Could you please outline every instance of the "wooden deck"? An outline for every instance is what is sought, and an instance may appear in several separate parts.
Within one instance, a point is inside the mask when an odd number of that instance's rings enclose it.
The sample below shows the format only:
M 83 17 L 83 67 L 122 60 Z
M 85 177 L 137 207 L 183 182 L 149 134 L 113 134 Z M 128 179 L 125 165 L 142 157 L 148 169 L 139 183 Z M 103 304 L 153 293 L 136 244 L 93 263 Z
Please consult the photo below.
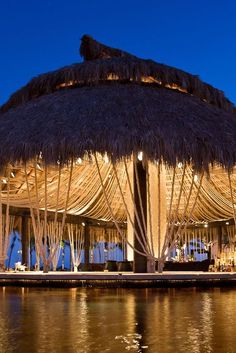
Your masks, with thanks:
M 44 287 L 92 287 L 115 288 L 126 288 L 171 287 L 187 287 L 191 286 L 198 287 L 207 287 L 236 286 L 236 272 L 168 272 L 148 274 L 146 273 L 118 272 L 80 272 L 76 273 L 72 272 L 51 272 L 47 273 L 39 272 L 32 272 L 0 272 L 0 286 L 10 286 L 8 285 L 27 287 L 31 286 Z

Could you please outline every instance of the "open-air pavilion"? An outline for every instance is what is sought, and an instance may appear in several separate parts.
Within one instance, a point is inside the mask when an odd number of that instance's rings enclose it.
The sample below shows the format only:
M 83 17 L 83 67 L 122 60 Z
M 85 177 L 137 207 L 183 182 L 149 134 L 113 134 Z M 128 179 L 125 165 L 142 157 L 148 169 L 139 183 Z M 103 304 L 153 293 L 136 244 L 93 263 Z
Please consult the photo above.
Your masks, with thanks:
M 88 36 L 83 36 L 80 50 L 85 62 L 68 66 L 33 78 L 27 85 L 18 91 L 1 108 L 0 119 L 0 164 L 1 168 L 0 217 L 0 261 L 3 268 L 6 260 L 10 233 L 16 227 L 22 235 L 23 262 L 29 265 L 28 250 L 30 237 L 34 238 L 38 268 L 41 260 L 45 271 L 56 268 L 60 253 L 62 240 L 67 239 L 70 243 L 72 267 L 76 269 L 80 265 L 82 250 L 87 266 L 90 261 L 91 243 L 101 241 L 120 244 L 123 254 L 123 260 L 133 262 L 133 272 L 162 272 L 165 261 L 173 259 L 183 262 L 194 261 L 194 243 L 200 252 L 208 251 L 214 259 L 234 262 L 236 236 L 235 224 L 236 216 L 236 115 L 234 106 L 222 92 L 203 82 L 197 77 L 177 69 L 148 60 L 140 59 L 123 51 L 105 46 Z

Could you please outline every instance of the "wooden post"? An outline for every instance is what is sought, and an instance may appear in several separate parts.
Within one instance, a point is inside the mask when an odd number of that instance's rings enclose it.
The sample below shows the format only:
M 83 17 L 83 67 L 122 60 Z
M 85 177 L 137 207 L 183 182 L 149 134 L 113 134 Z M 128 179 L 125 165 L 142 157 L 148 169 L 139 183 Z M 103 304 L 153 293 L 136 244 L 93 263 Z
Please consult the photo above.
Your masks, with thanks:
M 88 224 L 85 223 L 84 230 L 84 254 L 85 268 L 88 269 L 89 269 L 90 257 L 90 237 L 89 228 Z
M 144 216 L 146 224 L 147 216 L 147 197 L 146 174 L 146 169 L 142 162 L 143 161 L 134 160 L 134 163 L 136 163 L 136 167 L 134 167 L 137 171 L 137 177 L 134 169 L 134 200 L 137 211 L 137 214 L 144 232 L 146 226 L 143 224 L 143 220 L 141 208 L 142 206 L 143 210 Z M 134 267 L 133 269 L 135 273 L 147 273 L 147 257 L 141 255 L 134 251 Z M 136 231 L 134 234 L 134 248 L 142 252 L 144 251 L 138 240 L 136 233 L 138 234 L 138 238 L 142 240 L 142 234 L 140 229 L 138 223 L 136 215 L 135 214 L 134 221 L 134 227 Z M 140 203 L 138 191 L 138 185 L 137 181 L 139 181 L 139 185 L 141 197 L 141 206 Z M 145 233 L 145 238 L 147 235 Z
M 22 251 L 22 264 L 24 264 L 27 266 L 27 270 L 30 270 L 30 265 L 29 252 L 30 242 L 28 230 L 28 217 L 26 216 L 22 216 L 22 222 L 21 233 Z

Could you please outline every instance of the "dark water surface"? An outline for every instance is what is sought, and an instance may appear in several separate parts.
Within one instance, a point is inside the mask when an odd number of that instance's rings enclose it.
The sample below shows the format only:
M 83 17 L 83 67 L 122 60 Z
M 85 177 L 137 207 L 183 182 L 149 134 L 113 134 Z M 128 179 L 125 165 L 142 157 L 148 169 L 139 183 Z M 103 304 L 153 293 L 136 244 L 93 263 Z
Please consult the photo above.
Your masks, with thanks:
M 0 289 L 0 352 L 46 353 L 98 353 L 109 352 L 113 353 L 128 352 L 166 353 L 192 352 L 190 353 L 209 352 L 236 353 L 236 289 L 157 289 L 48 289 L 14 288 L 6 287 Z

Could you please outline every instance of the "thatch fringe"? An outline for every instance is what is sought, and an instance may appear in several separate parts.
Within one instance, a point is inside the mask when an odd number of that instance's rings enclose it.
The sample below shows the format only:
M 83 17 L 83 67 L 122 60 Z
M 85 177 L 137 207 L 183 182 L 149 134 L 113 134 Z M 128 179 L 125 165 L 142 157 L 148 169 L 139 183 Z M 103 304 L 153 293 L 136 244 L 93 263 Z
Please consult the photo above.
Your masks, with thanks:
M 87 61 L 83 63 L 68 66 L 50 73 L 44 74 L 32 79 L 28 84 L 11 96 L 9 100 L 1 107 L 0 111 L 5 112 L 9 109 L 16 107 L 35 98 L 52 93 L 62 88 L 68 87 L 97 85 L 108 80 L 115 80 L 119 82 L 135 82 L 141 84 L 145 81 L 150 82 L 147 84 L 159 85 L 163 87 L 174 88 L 178 90 L 187 92 L 189 94 L 197 97 L 228 112 L 235 112 L 235 107 L 224 95 L 224 93 L 201 81 L 197 76 L 191 75 L 181 70 L 157 63 L 151 60 L 143 60 L 117 49 L 110 48 L 95 41 L 90 37 L 86 36 L 82 38 L 81 53 Z
M 87 61 L 83 63 L 71 65 L 50 73 L 44 74 L 31 80 L 27 85 L 13 95 L 1 109 L 0 140 L 0 168 L 9 162 L 25 162 L 34 158 L 41 152 L 46 164 L 67 163 L 72 158 L 77 158 L 97 152 L 108 155 L 111 160 L 115 161 L 130 157 L 134 153 L 142 150 L 150 161 L 160 161 L 174 167 L 179 162 L 186 162 L 194 166 L 195 171 L 208 170 L 210 164 L 217 163 L 230 171 L 236 164 L 236 119 L 233 104 L 225 98 L 223 93 L 200 81 L 198 77 L 170 67 L 147 60 L 142 60 L 117 49 L 109 48 L 87 36 L 82 39 L 81 53 Z
M 153 161 L 158 160 L 175 167 L 178 162 L 186 162 L 193 165 L 196 171 L 204 170 L 208 171 L 209 164 L 217 163 L 230 170 L 236 165 L 236 116 L 204 102 L 195 97 L 160 87 L 147 86 L 131 83 L 126 85 L 111 81 L 97 86 L 76 88 L 72 90 L 61 90 L 51 94 L 42 96 L 7 112 L 1 115 L 0 136 L 0 167 L 8 162 L 27 161 L 35 157 L 41 151 L 47 164 L 56 164 L 58 160 L 63 164 L 68 162 L 70 158 L 76 158 L 97 152 L 108 155 L 111 160 L 115 161 L 130 157 L 133 152 L 143 151 L 149 160 Z

